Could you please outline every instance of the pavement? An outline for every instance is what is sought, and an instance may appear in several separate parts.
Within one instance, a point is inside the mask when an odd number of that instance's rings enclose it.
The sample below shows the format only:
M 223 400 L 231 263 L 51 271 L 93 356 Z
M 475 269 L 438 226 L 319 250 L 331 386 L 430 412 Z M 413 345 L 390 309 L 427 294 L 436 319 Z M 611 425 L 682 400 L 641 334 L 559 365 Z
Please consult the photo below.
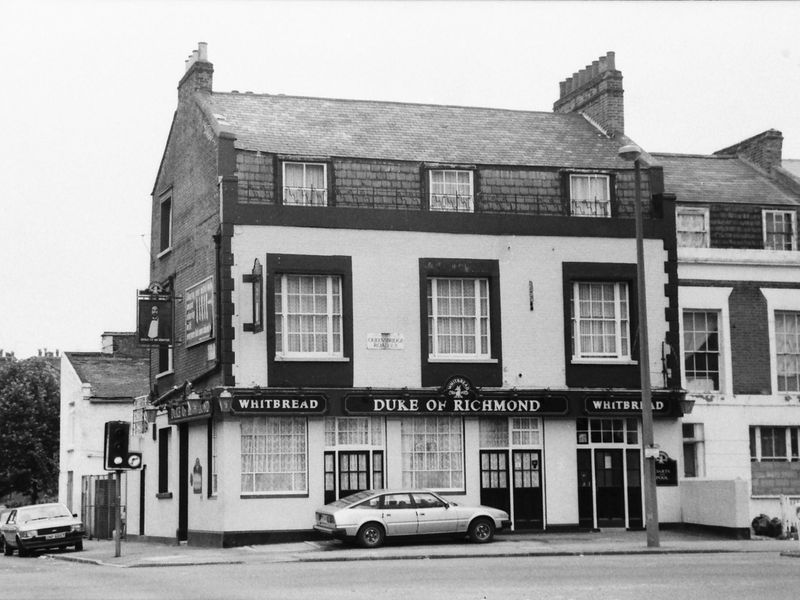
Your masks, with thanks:
M 796 540 L 780 540 L 756 536 L 747 540 L 735 540 L 704 533 L 668 530 L 659 532 L 660 543 L 658 547 L 648 548 L 646 534 L 642 531 L 607 530 L 599 532 L 571 533 L 514 532 L 498 533 L 491 544 L 476 544 L 465 541 L 445 539 L 420 539 L 391 541 L 381 548 L 363 549 L 335 540 L 313 541 L 245 546 L 232 548 L 211 548 L 133 540 L 122 540 L 120 556 L 116 556 L 115 542 L 108 540 L 84 540 L 84 551 L 65 550 L 38 554 L 41 558 L 93 564 L 101 566 L 123 568 L 168 567 L 222 564 L 248 564 L 290 562 L 320 562 L 366 560 L 431 559 L 477 557 L 517 557 L 603 555 L 769 552 L 790 558 L 800 558 L 800 542 Z

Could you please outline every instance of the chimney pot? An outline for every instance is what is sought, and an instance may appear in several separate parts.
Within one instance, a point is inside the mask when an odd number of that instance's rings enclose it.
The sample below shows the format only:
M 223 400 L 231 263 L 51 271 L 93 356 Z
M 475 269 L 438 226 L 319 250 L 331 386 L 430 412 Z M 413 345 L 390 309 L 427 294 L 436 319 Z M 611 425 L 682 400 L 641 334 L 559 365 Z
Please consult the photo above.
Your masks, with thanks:
M 199 60 L 206 62 L 208 61 L 207 44 L 206 42 L 199 42 L 198 45 Z

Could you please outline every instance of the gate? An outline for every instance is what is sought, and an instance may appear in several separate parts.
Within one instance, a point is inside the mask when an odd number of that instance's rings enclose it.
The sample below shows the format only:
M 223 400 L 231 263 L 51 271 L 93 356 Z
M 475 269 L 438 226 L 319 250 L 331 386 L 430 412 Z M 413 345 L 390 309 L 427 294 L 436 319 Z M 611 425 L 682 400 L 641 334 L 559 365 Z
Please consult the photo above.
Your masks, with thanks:
M 115 476 L 112 472 L 104 475 L 90 475 L 82 477 L 81 496 L 81 518 L 84 524 L 89 539 L 113 539 L 113 531 L 115 527 L 115 513 L 116 507 L 115 496 L 116 488 Z M 127 479 L 125 475 L 121 479 L 121 496 L 122 502 L 121 509 L 122 521 L 121 534 L 124 539 L 126 531 L 126 505 L 124 500 L 127 496 Z

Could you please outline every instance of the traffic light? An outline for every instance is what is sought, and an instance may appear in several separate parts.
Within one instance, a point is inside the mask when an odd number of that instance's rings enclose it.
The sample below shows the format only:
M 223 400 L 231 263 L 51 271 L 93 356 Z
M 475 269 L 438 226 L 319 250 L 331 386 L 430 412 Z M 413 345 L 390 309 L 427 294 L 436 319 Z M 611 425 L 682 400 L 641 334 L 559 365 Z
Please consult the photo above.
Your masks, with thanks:
M 105 423 L 104 468 L 108 470 L 138 469 L 141 465 L 141 452 L 129 452 L 129 443 L 130 423 L 123 421 L 111 421 Z

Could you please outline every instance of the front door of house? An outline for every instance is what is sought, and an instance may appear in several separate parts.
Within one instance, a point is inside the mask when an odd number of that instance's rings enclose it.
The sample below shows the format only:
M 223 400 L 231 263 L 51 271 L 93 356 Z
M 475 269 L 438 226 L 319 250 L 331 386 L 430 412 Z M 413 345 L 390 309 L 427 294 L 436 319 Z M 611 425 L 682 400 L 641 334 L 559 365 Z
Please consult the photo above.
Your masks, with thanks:
M 335 451 L 325 452 L 324 458 L 325 472 L 325 504 L 367 489 L 372 485 L 380 487 L 382 479 L 383 452 L 372 452 L 366 451 Z
M 480 477 L 481 481 L 480 500 L 481 505 L 489 506 L 503 510 L 511 514 L 508 469 L 508 450 L 481 450 L 480 455 Z
M 622 449 L 596 449 L 595 454 L 595 469 L 597 520 L 598 527 L 625 527 L 625 496 L 623 454 Z
M 512 450 L 513 479 L 513 500 L 514 510 L 513 519 L 515 529 L 542 529 L 544 525 L 543 514 L 543 503 L 541 481 L 541 458 L 539 450 Z

